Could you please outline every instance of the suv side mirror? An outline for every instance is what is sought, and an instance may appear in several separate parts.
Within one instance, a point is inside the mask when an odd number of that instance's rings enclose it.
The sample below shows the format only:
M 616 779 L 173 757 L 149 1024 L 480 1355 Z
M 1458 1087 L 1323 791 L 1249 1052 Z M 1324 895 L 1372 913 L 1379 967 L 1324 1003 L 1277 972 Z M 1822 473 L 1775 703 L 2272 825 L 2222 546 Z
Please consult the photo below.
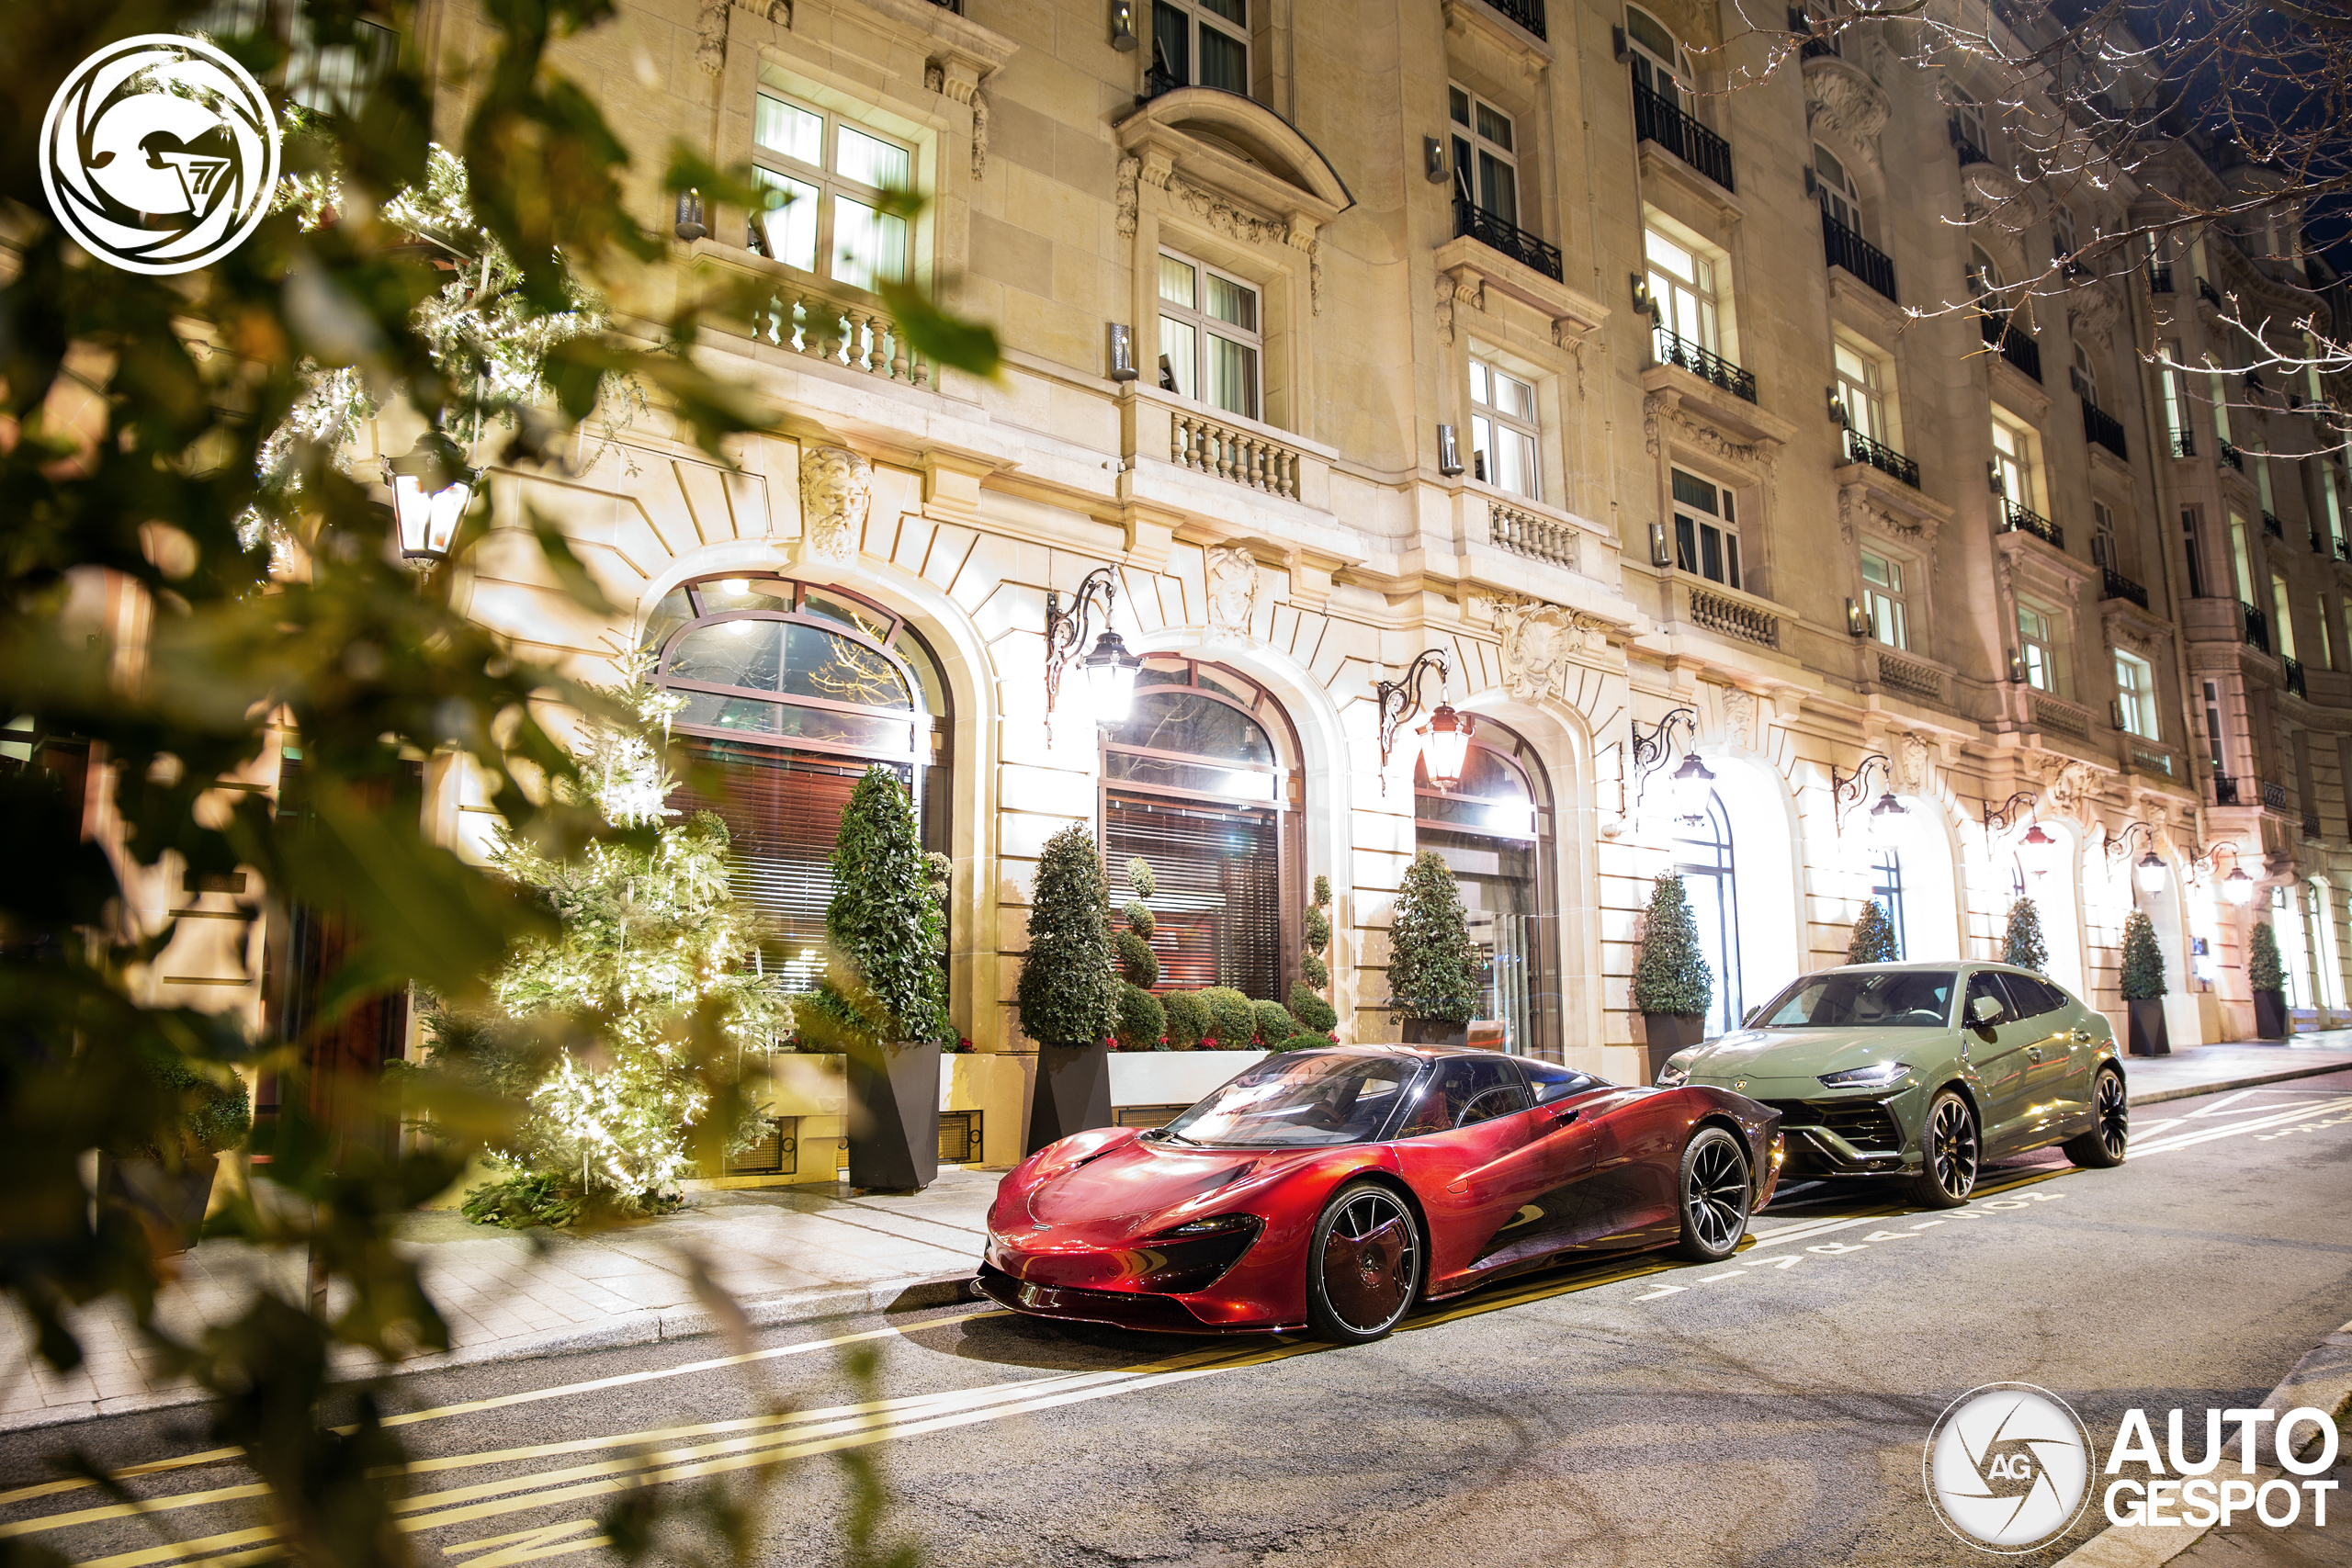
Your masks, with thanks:
M 1997 998 L 1988 996 L 1979 996 L 1969 1003 L 1969 1014 L 1972 1021 L 1978 1026 L 1990 1026 L 1998 1021 L 2007 1010 Z

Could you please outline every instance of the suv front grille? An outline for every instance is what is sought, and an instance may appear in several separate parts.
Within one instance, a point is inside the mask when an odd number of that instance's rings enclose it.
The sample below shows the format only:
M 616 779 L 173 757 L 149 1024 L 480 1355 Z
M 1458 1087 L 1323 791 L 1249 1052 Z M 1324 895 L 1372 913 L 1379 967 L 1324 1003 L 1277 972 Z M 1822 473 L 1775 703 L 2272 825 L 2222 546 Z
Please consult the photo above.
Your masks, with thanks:
M 1833 1133 L 1859 1150 L 1893 1153 L 1901 1151 L 1902 1138 L 1898 1124 L 1884 1104 L 1864 1100 L 1843 1100 L 1813 1102 L 1777 1100 L 1766 1102 L 1782 1113 L 1782 1128 L 1820 1126 Z

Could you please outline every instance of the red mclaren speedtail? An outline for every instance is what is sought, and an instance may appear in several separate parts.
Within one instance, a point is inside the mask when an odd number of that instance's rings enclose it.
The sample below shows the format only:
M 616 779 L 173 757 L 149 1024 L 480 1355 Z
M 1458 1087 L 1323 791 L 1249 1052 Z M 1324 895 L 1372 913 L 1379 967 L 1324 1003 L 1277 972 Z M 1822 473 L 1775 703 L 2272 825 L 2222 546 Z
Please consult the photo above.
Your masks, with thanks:
M 1042 1316 L 1187 1333 L 1312 1329 L 1346 1343 L 1386 1335 L 1414 1305 L 1574 1255 L 1672 1246 L 1698 1262 L 1728 1257 L 1777 1183 L 1781 1156 L 1778 1112 L 1727 1089 L 1624 1088 L 1556 1066 L 1479 1050 L 1359 1045 L 1276 1055 L 1244 1072 L 1160 1130 L 1092 1129 L 1047 1145 L 1004 1177 L 993 1204 L 979 1290 L 1006 1307 Z

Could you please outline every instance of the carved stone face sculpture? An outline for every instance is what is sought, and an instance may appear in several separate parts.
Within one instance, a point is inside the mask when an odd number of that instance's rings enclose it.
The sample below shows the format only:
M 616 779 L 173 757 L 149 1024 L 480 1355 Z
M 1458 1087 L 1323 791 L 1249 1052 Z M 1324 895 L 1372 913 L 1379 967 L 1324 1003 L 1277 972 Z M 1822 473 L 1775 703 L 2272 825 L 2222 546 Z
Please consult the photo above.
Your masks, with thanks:
M 1754 694 L 1744 690 L 1731 689 L 1724 693 L 1722 702 L 1724 743 L 1736 750 L 1753 750 L 1756 744 L 1755 725 L 1758 702 Z
M 1212 547 L 1204 552 L 1209 630 L 1217 636 L 1248 637 L 1260 581 L 1258 565 L 1249 550 L 1237 547 Z
M 862 456 L 841 447 L 804 447 L 799 468 L 805 552 L 809 558 L 836 562 L 853 562 L 858 554 L 870 506 L 872 481 L 870 464 Z
M 1556 689 L 1580 639 L 1573 613 L 1553 604 L 1532 603 L 1496 604 L 1505 691 L 1522 700 L 1546 694 Z

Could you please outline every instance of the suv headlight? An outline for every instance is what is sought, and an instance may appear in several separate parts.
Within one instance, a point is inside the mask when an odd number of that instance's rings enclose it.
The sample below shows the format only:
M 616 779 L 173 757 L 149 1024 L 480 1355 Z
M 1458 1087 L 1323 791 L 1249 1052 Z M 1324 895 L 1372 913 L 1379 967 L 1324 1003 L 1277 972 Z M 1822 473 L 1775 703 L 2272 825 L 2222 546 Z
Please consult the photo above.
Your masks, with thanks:
M 1908 1063 L 1890 1062 L 1821 1076 L 1818 1080 L 1826 1089 L 1875 1089 L 1890 1087 L 1906 1076 L 1910 1070 Z
M 1693 1059 L 1688 1053 L 1670 1057 L 1662 1066 L 1655 1081 L 1655 1087 L 1671 1088 L 1679 1087 L 1688 1082 Z

